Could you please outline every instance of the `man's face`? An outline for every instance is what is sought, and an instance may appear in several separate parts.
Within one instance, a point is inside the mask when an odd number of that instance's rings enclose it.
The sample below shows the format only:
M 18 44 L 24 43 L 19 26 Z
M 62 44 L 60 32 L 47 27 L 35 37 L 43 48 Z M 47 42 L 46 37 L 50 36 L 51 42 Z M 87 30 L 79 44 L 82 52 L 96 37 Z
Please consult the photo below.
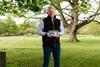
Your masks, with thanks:
M 48 11 L 48 15 L 51 17 L 54 17 L 56 13 L 55 9 L 51 8 L 53 9 L 49 9 Z

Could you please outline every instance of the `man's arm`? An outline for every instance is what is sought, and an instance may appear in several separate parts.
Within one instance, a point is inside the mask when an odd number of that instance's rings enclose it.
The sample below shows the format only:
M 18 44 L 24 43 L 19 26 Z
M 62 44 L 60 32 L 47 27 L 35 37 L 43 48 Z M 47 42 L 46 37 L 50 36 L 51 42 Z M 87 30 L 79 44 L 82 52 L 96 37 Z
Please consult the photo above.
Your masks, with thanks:
M 44 26 L 44 25 L 43 21 L 41 21 L 38 26 L 37 33 L 40 35 L 45 35 L 46 33 L 47 32 L 43 32 Z
M 62 23 L 61 21 L 60 28 L 59 36 L 62 36 L 64 33 L 64 27 Z

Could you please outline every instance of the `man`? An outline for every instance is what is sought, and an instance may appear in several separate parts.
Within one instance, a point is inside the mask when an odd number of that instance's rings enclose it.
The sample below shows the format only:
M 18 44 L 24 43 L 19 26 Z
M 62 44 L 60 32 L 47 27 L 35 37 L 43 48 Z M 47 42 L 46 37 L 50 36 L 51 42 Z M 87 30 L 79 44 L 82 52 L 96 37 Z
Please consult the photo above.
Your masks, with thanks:
M 60 36 L 64 34 L 64 29 L 63 25 L 60 21 L 60 20 L 56 18 L 56 9 L 52 6 L 51 5 L 48 9 L 47 14 L 49 15 L 47 17 L 43 19 L 43 20 L 39 25 L 38 30 L 38 34 L 41 35 L 42 35 L 43 48 L 44 58 L 43 67 L 48 67 L 49 65 L 50 58 L 51 52 L 52 52 L 54 60 L 54 67 L 60 67 Z

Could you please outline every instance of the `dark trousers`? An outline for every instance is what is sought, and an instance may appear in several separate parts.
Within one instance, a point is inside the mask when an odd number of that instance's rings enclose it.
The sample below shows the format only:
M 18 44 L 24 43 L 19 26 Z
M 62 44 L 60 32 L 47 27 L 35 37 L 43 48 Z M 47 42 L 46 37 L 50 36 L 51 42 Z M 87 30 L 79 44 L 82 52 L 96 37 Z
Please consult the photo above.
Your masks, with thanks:
M 54 67 L 60 67 L 60 45 L 56 45 L 58 46 L 49 47 L 43 46 L 43 51 L 44 55 L 43 59 L 44 57 L 43 67 L 48 67 L 49 65 L 50 57 L 51 53 L 52 53 L 54 61 Z

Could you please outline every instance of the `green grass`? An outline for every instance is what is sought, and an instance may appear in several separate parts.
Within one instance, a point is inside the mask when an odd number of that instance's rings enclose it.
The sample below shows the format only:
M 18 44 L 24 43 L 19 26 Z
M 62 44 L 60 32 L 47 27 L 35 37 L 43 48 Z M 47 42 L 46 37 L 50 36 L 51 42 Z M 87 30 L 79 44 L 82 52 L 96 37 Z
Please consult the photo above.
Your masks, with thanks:
M 43 60 L 42 56 L 43 56 L 42 50 L 42 46 L 41 37 L 40 36 L 36 37 L 34 36 L 30 37 L 24 36 L 15 36 L 11 37 L 0 37 L 0 51 L 6 51 L 7 55 L 7 67 L 42 67 Z M 61 67 L 100 67 L 100 36 L 84 35 L 78 35 L 78 38 L 82 41 L 80 42 L 71 42 L 73 43 L 66 41 L 68 40 L 68 36 L 64 35 L 61 39 L 62 46 L 61 44 Z M 53 60 L 51 56 L 50 67 L 53 67 Z

